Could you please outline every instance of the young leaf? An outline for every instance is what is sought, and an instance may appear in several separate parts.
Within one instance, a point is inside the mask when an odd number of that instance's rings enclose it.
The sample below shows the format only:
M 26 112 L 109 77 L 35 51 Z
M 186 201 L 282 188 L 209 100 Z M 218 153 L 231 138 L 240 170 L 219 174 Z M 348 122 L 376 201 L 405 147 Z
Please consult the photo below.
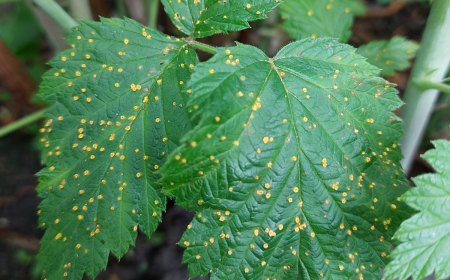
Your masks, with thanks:
M 283 26 L 286 31 L 292 38 L 299 39 L 311 37 L 311 38 L 322 37 L 331 37 L 339 39 L 342 42 L 346 42 L 349 38 L 351 34 L 351 29 L 353 22 L 353 16 L 355 12 L 359 14 L 364 12 L 362 7 L 359 1 L 353 0 L 329 1 L 331 0 L 305 0 L 301 1 L 295 0 L 284 0 L 280 6 L 280 10 L 283 20 L 284 18 Z
M 436 279 L 447 279 L 450 275 L 450 221 L 449 217 L 450 209 L 450 141 L 439 140 L 433 142 L 435 149 L 429 151 L 423 156 L 436 170 L 436 174 L 427 174 L 419 176 L 413 179 L 417 187 L 410 190 L 402 196 L 402 200 L 419 212 L 409 219 L 402 223 L 394 237 L 402 242 L 394 251 L 392 255 L 393 260 L 387 265 L 385 279 L 398 279 L 402 280 L 411 277 L 414 279 L 423 279 L 434 272 Z
M 249 22 L 265 18 L 268 13 L 279 4 L 280 0 L 235 0 L 231 1 L 219 0 L 197 0 L 193 1 L 189 0 L 162 0 L 165 10 L 178 30 L 188 35 L 198 38 L 205 37 L 220 33 L 226 33 L 232 31 L 238 31 L 249 27 Z
M 365 45 L 360 46 L 357 50 L 357 53 L 366 57 L 371 64 L 380 68 L 382 76 L 391 76 L 397 71 L 406 70 L 409 66 L 409 60 L 414 57 L 418 48 L 418 44 L 399 36 L 396 36 L 389 40 L 373 41 Z
M 406 189 L 406 182 L 399 164 L 401 154 L 397 143 L 401 134 L 401 124 L 392 112 L 401 104 L 392 85 L 377 76 L 378 70 L 369 64 L 350 47 L 329 39 L 307 39 L 285 46 L 273 60 L 255 47 L 240 44 L 232 48 L 223 48 L 209 61 L 198 65 L 189 85 L 192 91 L 188 105 L 194 119 L 199 119 L 199 124 L 185 136 L 186 143 L 173 152 L 161 170 L 165 192 L 175 197 L 179 204 L 198 212 L 179 244 L 186 248 L 183 260 L 188 263 L 191 275 L 204 275 L 211 273 L 211 279 L 320 279 L 345 279 L 360 275 L 370 279 L 378 279 L 390 248 L 390 239 L 406 212 L 404 205 L 396 200 Z
M 176 147 L 179 139 L 191 126 L 184 107 L 186 97 L 182 90 L 197 60 L 195 52 L 182 41 L 145 27 L 131 20 L 103 19 L 101 23 L 93 22 L 84 22 L 69 35 L 68 42 L 72 48 L 60 54 L 49 63 L 53 67 L 45 76 L 38 95 L 50 104 L 45 125 L 42 129 L 43 162 L 48 166 L 39 173 L 40 180 L 38 191 L 43 200 L 40 206 L 40 223 L 46 230 L 39 255 L 39 268 L 47 279 L 82 279 L 84 273 L 93 277 L 105 267 L 110 252 L 118 257 L 123 256 L 135 241 L 138 227 L 148 236 L 152 234 L 161 218 L 161 213 L 165 208 L 165 196 L 160 193 L 156 171 L 164 162 L 167 154 Z

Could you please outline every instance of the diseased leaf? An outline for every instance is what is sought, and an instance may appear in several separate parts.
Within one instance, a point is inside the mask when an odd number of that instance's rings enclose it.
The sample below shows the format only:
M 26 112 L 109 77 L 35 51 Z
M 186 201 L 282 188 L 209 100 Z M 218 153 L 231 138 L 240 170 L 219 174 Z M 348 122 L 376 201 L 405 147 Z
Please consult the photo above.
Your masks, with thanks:
M 394 237 L 402 242 L 392 253 L 393 260 L 387 265 L 385 279 L 407 279 L 411 277 L 415 279 L 423 279 L 435 272 L 435 279 L 448 279 L 450 275 L 450 204 L 450 141 L 440 140 L 433 142 L 435 149 L 429 151 L 422 157 L 432 165 L 437 173 L 421 175 L 413 179 L 417 187 L 410 190 L 402 196 L 402 200 L 419 212 L 401 224 Z
M 371 64 L 380 67 L 382 76 L 391 76 L 397 71 L 401 71 L 407 69 L 410 65 L 409 60 L 414 57 L 419 46 L 416 42 L 410 41 L 400 36 L 396 36 L 389 40 L 373 41 L 365 45 L 360 46 L 357 50 L 357 53 L 366 57 Z
M 283 26 L 286 31 L 292 38 L 296 39 L 324 37 L 329 37 L 336 38 L 342 42 L 346 42 L 350 38 L 354 14 L 360 14 L 364 13 L 363 6 L 358 0 L 342 0 L 338 1 L 330 0 L 284 0 L 280 6 L 280 10 L 283 20 L 284 18 Z
M 344 0 L 345 3 L 347 3 L 347 7 L 349 8 L 351 13 L 356 16 L 360 16 L 365 15 L 367 11 L 365 2 L 364 2 L 360 0 Z M 345 10 L 348 11 L 348 10 L 349 9 Z
M 47 167 L 39 173 L 40 180 L 38 191 L 43 200 L 40 206 L 40 222 L 46 231 L 41 243 L 38 264 L 46 279 L 82 279 L 84 273 L 93 277 L 105 268 L 110 252 L 120 259 L 135 242 L 138 226 L 148 237 L 152 234 L 159 222 L 166 203 L 165 196 L 161 194 L 156 172 L 163 163 L 168 153 L 177 146 L 179 139 L 191 126 L 184 107 L 186 97 L 182 90 L 197 60 L 195 52 L 182 41 L 145 27 L 131 20 L 103 19 L 101 23 L 85 22 L 75 29 L 68 39 L 73 48 L 63 52 L 50 62 L 52 68 L 45 76 L 38 95 L 50 105 L 41 140 L 43 147 L 42 158 Z
M 178 30 L 188 35 L 191 35 L 196 38 L 206 37 L 215 34 L 241 30 L 249 27 L 249 22 L 265 18 L 268 13 L 279 4 L 280 0 L 235 0 L 231 1 L 225 0 L 162 0 L 166 12 Z
M 192 276 L 211 274 L 212 279 L 350 279 L 358 275 L 367 279 L 379 279 L 391 245 L 389 241 L 407 212 L 405 206 L 396 200 L 406 190 L 407 184 L 399 163 L 401 156 L 397 142 L 401 134 L 401 124 L 392 111 L 401 104 L 393 85 L 377 77 L 378 70 L 369 64 L 350 47 L 329 39 L 307 39 L 285 46 L 273 60 L 255 47 L 240 44 L 231 48 L 221 48 L 212 59 L 197 66 L 189 85 L 192 92 L 188 105 L 194 119 L 199 119 L 199 124 L 184 137 L 185 144 L 173 152 L 161 170 L 164 191 L 175 197 L 178 203 L 198 212 L 179 243 L 186 248 L 184 258 Z

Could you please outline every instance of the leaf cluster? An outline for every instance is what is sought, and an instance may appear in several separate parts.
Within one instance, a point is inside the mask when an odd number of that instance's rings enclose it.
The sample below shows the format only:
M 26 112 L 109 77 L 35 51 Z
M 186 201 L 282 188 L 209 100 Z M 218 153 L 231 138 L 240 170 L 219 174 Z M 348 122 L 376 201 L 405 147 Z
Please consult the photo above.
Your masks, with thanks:
M 377 279 L 388 260 L 392 235 L 408 213 L 408 209 L 399 199 L 408 185 L 399 163 L 401 156 L 398 144 L 401 133 L 401 122 L 393 112 L 402 104 L 393 85 L 378 77 L 379 71 L 352 47 L 329 38 L 306 38 L 287 45 L 272 59 L 255 47 L 243 44 L 219 49 L 209 61 L 199 62 L 193 39 L 248 28 L 250 22 L 264 17 L 280 3 L 272 0 L 222 1 L 203 0 L 187 1 L 163 0 L 164 8 L 177 28 L 190 38 L 172 37 L 128 19 L 104 19 L 100 22 L 84 22 L 74 29 L 67 40 L 71 48 L 52 58 L 38 95 L 49 107 L 41 134 L 42 160 L 46 167 L 39 173 L 40 225 L 47 230 L 41 242 L 38 267 L 46 279 L 82 279 L 84 275 L 94 277 L 105 268 L 110 253 L 120 259 L 135 242 L 138 230 L 149 236 L 154 232 L 165 209 L 167 197 L 173 197 L 179 205 L 197 213 L 179 243 L 185 248 L 184 260 L 188 265 L 191 276 L 208 275 L 213 279 L 275 279 L 362 278 Z M 355 1 L 345 1 L 346 5 L 356 5 Z

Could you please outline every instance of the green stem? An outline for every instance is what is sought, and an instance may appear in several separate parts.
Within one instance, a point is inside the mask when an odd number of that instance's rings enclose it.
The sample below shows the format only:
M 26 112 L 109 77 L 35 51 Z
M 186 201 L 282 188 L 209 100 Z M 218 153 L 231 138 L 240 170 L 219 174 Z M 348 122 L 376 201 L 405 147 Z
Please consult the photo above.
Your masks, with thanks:
M 60 6 L 53 0 L 33 0 L 36 5 L 38 6 L 56 22 L 63 30 L 67 33 L 74 27 L 78 25 L 78 23 Z
M 44 109 L 43 109 L 25 117 L 6 126 L 2 128 L 0 128 L 0 138 L 8 134 L 28 125 L 35 122 L 40 119 L 43 118 L 46 110 Z
M 26 1 L 28 6 L 33 12 L 41 27 L 44 31 L 48 39 L 48 40 L 54 51 L 58 52 L 63 50 L 67 48 L 66 42 L 64 38 L 64 32 L 58 25 L 54 24 L 53 20 L 41 9 L 34 5 L 33 6 L 31 1 Z
M 447 85 L 443 83 L 429 81 L 427 80 L 420 80 L 415 82 L 415 84 L 419 87 L 425 90 L 431 89 L 435 89 L 439 91 L 440 92 L 450 94 L 450 85 Z
M 190 45 L 197 49 L 210 54 L 216 54 L 217 52 L 217 48 L 213 46 L 196 41 L 192 39 L 189 38 L 184 40 Z
M 149 23 L 149 27 L 156 29 L 157 27 L 158 16 L 159 8 L 159 0 L 147 0 L 148 12 Z
M 406 172 L 409 172 L 428 122 L 432 113 L 434 105 L 438 97 L 439 91 L 435 89 L 423 89 L 415 83 L 415 81 L 426 80 L 432 82 L 437 82 L 442 80 L 447 72 L 450 62 L 450 52 L 447 50 L 450 45 L 450 0 L 433 0 L 432 7 L 423 36 L 420 49 L 404 96 L 405 105 L 402 110 L 401 115 L 404 120 L 405 134 L 402 143 L 402 148 L 404 156 L 402 164 Z
M 69 5 L 70 3 L 70 11 L 72 16 L 77 20 L 91 20 L 93 19 L 90 5 L 89 0 L 70 0 Z

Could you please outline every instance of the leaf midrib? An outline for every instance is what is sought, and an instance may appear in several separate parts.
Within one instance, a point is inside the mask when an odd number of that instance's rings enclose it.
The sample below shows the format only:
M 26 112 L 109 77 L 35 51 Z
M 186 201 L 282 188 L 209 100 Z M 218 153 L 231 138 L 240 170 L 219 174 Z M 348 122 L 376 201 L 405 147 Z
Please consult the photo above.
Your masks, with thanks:
M 307 159 L 315 173 L 317 178 L 321 181 L 327 193 L 329 193 L 325 183 L 314 165 L 310 159 L 306 155 L 300 147 L 300 143 L 299 132 L 297 128 L 295 119 L 295 115 L 292 108 L 290 100 L 290 96 L 297 100 L 304 110 L 308 111 L 312 116 L 316 115 L 311 113 L 304 105 L 288 88 L 279 74 L 278 73 L 278 77 L 284 88 L 285 94 L 286 99 L 289 105 L 290 110 L 291 122 L 293 124 L 293 128 L 296 135 L 297 149 L 303 156 Z M 323 131 L 327 134 L 334 144 L 340 150 L 342 155 L 345 155 L 341 148 L 334 139 L 325 128 L 325 127 L 318 122 Z M 362 239 L 356 238 L 367 244 L 369 248 L 371 248 L 380 261 L 383 262 L 383 261 L 377 253 L 377 252 L 371 245 L 371 244 Z M 344 218 L 346 213 L 341 207 L 340 204 L 336 202 L 333 196 L 331 196 L 337 207 L 343 215 Z M 301 171 L 300 164 L 299 167 L 299 181 L 300 179 Z M 314 228 L 312 224 L 306 219 L 310 227 Z M 280 67 L 283 70 L 290 73 L 288 69 Z M 293 75 L 300 79 L 305 80 L 303 78 L 296 75 Z M 302 211 L 305 219 L 307 214 Z M 319 243 L 320 244 L 318 236 L 316 237 Z M 299 243 L 299 253 L 300 251 L 300 241 Z M 324 252 L 322 247 L 320 247 L 323 253 Z M 355 168 L 355 169 L 359 171 L 359 168 Z M 300 160 L 296 163 L 299 164 Z M 298 192 L 301 193 L 301 190 Z

